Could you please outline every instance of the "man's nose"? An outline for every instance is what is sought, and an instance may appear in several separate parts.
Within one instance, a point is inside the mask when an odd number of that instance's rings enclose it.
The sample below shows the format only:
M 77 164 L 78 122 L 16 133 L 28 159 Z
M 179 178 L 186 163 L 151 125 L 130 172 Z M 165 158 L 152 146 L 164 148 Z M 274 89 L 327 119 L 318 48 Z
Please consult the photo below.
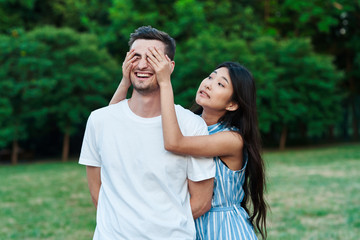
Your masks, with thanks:
M 148 63 L 146 59 L 147 58 L 141 58 L 138 63 L 138 68 L 140 69 L 144 69 L 148 67 Z

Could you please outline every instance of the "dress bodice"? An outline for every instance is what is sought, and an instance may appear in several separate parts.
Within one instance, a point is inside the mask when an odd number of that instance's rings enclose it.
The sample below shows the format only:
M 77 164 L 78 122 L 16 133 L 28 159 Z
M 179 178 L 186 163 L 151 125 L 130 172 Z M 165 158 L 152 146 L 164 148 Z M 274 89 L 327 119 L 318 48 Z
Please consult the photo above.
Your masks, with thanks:
M 247 163 L 248 157 L 247 152 L 245 149 L 243 152 L 243 158 L 244 164 L 241 170 L 234 171 L 228 168 L 222 160 L 218 157 L 213 157 L 216 165 L 216 172 L 214 184 L 214 193 L 212 201 L 212 207 L 226 207 L 241 203 L 244 197 L 244 193 L 243 186 L 245 179 L 245 170 Z M 209 134 L 212 134 L 224 131 L 230 131 L 235 129 L 229 128 L 220 123 L 208 126 Z

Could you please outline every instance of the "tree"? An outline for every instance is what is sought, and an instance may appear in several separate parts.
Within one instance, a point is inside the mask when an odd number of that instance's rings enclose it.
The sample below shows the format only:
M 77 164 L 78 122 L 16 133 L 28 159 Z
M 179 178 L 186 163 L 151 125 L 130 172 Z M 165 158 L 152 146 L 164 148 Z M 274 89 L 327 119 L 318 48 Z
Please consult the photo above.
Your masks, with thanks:
M 273 38 L 260 38 L 252 44 L 253 51 L 258 53 L 257 59 L 253 68 L 257 69 L 255 76 L 258 81 L 258 93 L 260 109 L 260 116 L 261 130 L 268 132 L 272 129 L 281 132 L 279 145 L 280 149 L 284 149 L 289 131 L 296 132 L 304 135 L 315 136 L 321 134 L 330 126 L 336 123 L 339 119 L 341 108 L 341 102 L 343 97 L 338 90 L 338 85 L 342 78 L 341 72 L 337 71 L 335 67 L 332 63 L 332 57 L 315 54 L 309 40 L 305 39 L 291 39 L 277 43 Z
M 277 34 L 282 37 L 292 37 L 294 36 L 311 38 L 313 44 L 316 51 L 321 53 L 332 54 L 335 58 L 335 63 L 337 67 L 345 72 L 345 76 L 343 79 L 341 86 L 346 96 L 344 100 L 343 114 L 344 119 L 348 118 L 347 109 L 351 109 L 353 136 L 354 139 L 359 139 L 359 128 L 360 116 L 357 109 L 358 101 L 360 94 L 359 73 L 360 69 L 355 67 L 356 53 L 360 51 L 359 41 L 360 39 L 360 1 L 342 0 L 320 1 L 322 0 L 310 1 L 284 0 L 282 1 L 271 1 L 268 12 L 269 12 L 267 31 Z M 346 137 L 348 127 L 346 122 L 344 131 Z
M 116 87 L 117 83 L 116 79 L 119 74 L 119 68 L 115 62 L 104 48 L 100 49 L 98 39 L 94 35 L 78 33 L 68 28 L 59 29 L 52 27 L 42 27 L 29 32 L 29 38 L 42 43 L 48 47 L 49 57 L 56 67 L 51 69 L 51 76 L 55 83 L 53 88 L 51 94 L 45 97 L 47 103 L 51 108 L 51 113 L 56 121 L 56 124 L 64 135 L 62 158 L 64 162 L 68 159 L 70 136 L 77 132 L 77 124 L 83 123 L 91 110 L 107 105 L 111 95 Z
M 38 108 L 39 101 L 44 93 L 48 92 L 53 85 L 53 81 L 49 80 L 49 69 L 52 64 L 47 58 L 46 53 L 48 47 L 38 42 L 29 40 L 27 36 L 23 31 L 13 30 L 11 36 L 0 35 L 0 63 L 1 67 L 0 72 L 1 79 L 0 84 L 0 112 L 3 116 L 0 121 L 2 128 L 0 132 L 1 138 L 0 144 L 3 146 L 12 141 L 12 156 L 11 160 L 12 164 L 18 163 L 19 141 L 28 137 L 27 131 L 29 127 L 28 122 L 29 119 L 40 119 L 49 112 L 47 108 Z

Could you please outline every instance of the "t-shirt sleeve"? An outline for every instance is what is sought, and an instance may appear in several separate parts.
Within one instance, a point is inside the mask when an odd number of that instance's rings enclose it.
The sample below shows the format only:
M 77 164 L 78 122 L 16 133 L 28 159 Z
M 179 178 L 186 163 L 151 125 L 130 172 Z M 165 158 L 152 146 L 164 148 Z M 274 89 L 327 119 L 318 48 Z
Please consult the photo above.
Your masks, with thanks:
M 98 149 L 95 129 L 93 121 L 93 115 L 91 114 L 88 119 L 86 127 L 83 141 L 79 160 L 79 164 L 90 166 L 99 167 L 101 166 L 101 160 Z
M 215 177 L 215 163 L 212 158 L 204 157 L 197 157 L 189 156 L 188 165 L 188 179 L 195 182 L 200 181 L 201 181 Z M 208 135 L 208 131 L 205 123 L 200 126 L 194 134 L 195 135 Z

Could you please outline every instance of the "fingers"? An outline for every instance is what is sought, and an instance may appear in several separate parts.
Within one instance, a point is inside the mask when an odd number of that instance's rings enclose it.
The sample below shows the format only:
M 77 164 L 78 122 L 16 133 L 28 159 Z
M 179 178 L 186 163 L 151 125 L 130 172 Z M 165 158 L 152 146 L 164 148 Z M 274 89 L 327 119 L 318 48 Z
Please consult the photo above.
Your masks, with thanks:
M 171 60 L 168 56 L 167 53 L 165 56 L 168 62 L 171 62 Z
M 128 52 L 127 53 L 125 59 L 122 66 L 123 68 L 123 70 L 129 69 L 132 66 L 133 62 L 137 59 L 137 55 L 136 57 L 135 54 L 134 49 L 132 49 Z
M 147 60 L 154 69 L 157 69 L 158 67 L 158 62 L 157 62 L 155 57 L 151 56 L 153 57 L 149 57 L 148 55 Z
M 160 62 L 158 58 L 154 55 L 153 50 L 149 48 L 148 50 L 149 52 L 145 55 L 147 55 L 147 59 L 149 63 L 155 67 L 159 66 Z
M 135 54 L 134 49 L 132 49 L 128 52 L 127 52 L 124 62 L 131 58 L 133 58 L 131 57 Z
M 126 63 L 134 59 L 135 52 L 134 49 L 132 49 L 128 52 L 127 52 L 124 62 L 125 63 Z
M 154 68 L 158 68 L 161 64 L 161 57 L 159 53 L 157 52 L 156 52 L 155 48 L 148 48 L 147 59 L 148 61 Z
M 149 53 L 147 55 L 148 59 L 151 59 L 153 63 L 154 64 L 158 66 L 159 65 L 166 64 L 171 62 L 170 58 L 162 52 L 157 48 L 155 47 L 150 47 L 152 48 L 148 48 Z
M 149 50 L 156 59 L 160 62 L 164 60 L 164 53 L 160 53 L 160 51 L 155 47 L 151 48 L 149 48 Z

